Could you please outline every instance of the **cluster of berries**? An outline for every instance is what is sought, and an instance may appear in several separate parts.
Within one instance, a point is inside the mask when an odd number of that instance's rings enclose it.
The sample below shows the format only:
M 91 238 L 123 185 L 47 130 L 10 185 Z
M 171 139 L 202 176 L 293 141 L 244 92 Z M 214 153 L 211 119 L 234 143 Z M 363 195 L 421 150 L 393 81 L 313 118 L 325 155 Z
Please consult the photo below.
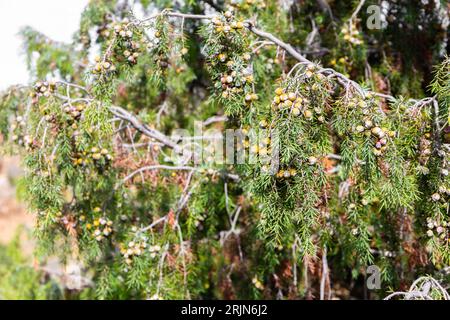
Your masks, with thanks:
M 233 49 L 228 40 L 220 40 L 227 43 L 221 43 L 222 47 L 230 49 L 228 51 L 222 50 L 212 53 L 210 61 L 211 65 L 218 66 L 220 75 L 217 78 L 217 88 L 222 88 L 222 98 L 227 99 L 234 94 L 242 94 L 242 97 L 248 106 L 258 100 L 258 96 L 254 91 L 251 85 L 254 82 L 253 69 L 249 63 L 251 59 L 251 53 L 240 50 Z M 244 23 L 235 19 L 232 11 L 226 11 L 223 15 L 214 17 L 212 21 L 218 39 L 224 39 L 219 35 L 237 35 L 239 31 L 244 28 Z M 237 47 L 241 47 L 241 44 L 236 43 Z
M 442 158 L 442 161 L 439 173 L 441 182 L 437 191 L 431 195 L 431 200 L 442 205 L 447 207 L 447 208 L 443 210 L 448 210 L 448 204 L 450 200 L 450 181 L 449 177 L 450 163 L 450 152 L 449 152 L 442 149 L 438 151 L 438 156 Z
M 325 119 L 320 108 L 309 109 L 307 106 L 309 105 L 309 100 L 301 95 L 291 92 L 284 88 L 279 87 L 275 91 L 275 96 L 272 103 L 272 110 L 277 111 L 284 112 L 288 112 L 292 115 L 296 117 L 302 115 L 305 119 L 309 120 L 313 120 L 315 113 L 319 122 L 324 122 Z
M 104 75 L 109 76 L 115 73 L 116 71 L 116 66 L 110 61 L 106 59 L 103 62 L 100 56 L 96 56 L 95 59 L 96 63 L 92 72 L 96 75 Z
M 382 128 L 374 124 L 372 120 L 368 119 L 364 120 L 364 125 L 358 125 L 355 130 L 358 133 L 362 133 L 369 137 L 371 135 L 374 139 L 374 146 L 373 151 L 374 155 L 378 156 L 382 156 L 384 152 L 385 152 L 387 148 L 388 138 L 392 138 L 395 137 L 396 132 L 391 131 L 386 128 Z
M 104 22 L 100 25 L 98 26 L 96 31 L 98 36 L 101 38 L 105 39 L 109 39 L 110 38 L 113 27 L 113 22 L 110 15 L 109 17 L 108 15 L 104 17 Z
M 119 46 L 115 50 L 115 56 L 117 61 L 121 61 L 124 60 L 131 65 L 136 65 L 137 61 L 143 47 L 146 47 L 150 44 L 143 40 L 139 41 L 133 39 L 134 32 L 129 28 L 129 24 L 128 20 L 126 20 L 119 24 L 115 25 L 114 29 L 116 34 L 122 41 L 119 42 Z
M 432 148 L 431 133 L 427 132 L 420 138 L 419 147 L 419 164 L 425 168 L 430 158 L 432 152 Z M 427 168 L 425 173 L 429 173 Z
M 237 72 L 235 71 L 234 71 L 229 74 L 223 74 L 220 79 L 220 81 L 222 85 L 223 93 L 222 91 L 222 96 L 225 100 L 229 97 L 230 93 L 239 93 L 243 92 L 243 89 L 239 81 L 236 81 Z
M 296 176 L 298 173 L 297 169 L 293 168 L 289 168 L 285 169 L 281 169 L 276 173 L 276 177 L 279 179 L 288 179 Z M 312 166 L 316 165 L 319 161 L 319 159 L 313 156 L 312 156 L 307 159 L 307 163 L 311 166 Z
M 123 245 L 121 246 L 120 251 L 123 256 L 125 259 L 125 263 L 129 266 L 132 262 L 133 257 L 142 255 L 147 247 L 147 239 L 148 238 L 144 237 L 139 241 L 130 241 L 127 245 L 127 246 Z
M 268 123 L 267 119 L 262 119 L 261 121 L 260 119 L 259 126 L 261 129 L 265 129 L 269 127 L 269 123 Z
M 201 174 L 203 174 L 203 181 L 207 183 L 211 182 L 215 183 L 219 181 L 220 177 L 220 172 L 217 170 L 210 168 L 200 168 L 198 172 Z
M 225 53 L 221 53 L 217 55 L 217 61 L 226 65 L 227 71 L 223 72 L 220 78 L 220 84 L 223 90 L 222 95 L 223 98 L 226 99 L 233 93 L 241 93 L 248 90 L 244 89 L 245 85 L 250 85 L 254 80 L 251 68 L 245 68 L 239 72 L 234 70 L 234 64 L 233 60 L 228 60 L 228 55 Z M 257 100 L 258 100 L 258 95 L 253 92 L 245 95 L 245 102 L 249 104 Z M 243 59 L 245 61 L 247 61 L 251 58 L 249 54 L 244 54 Z
M 254 159 L 258 159 L 259 163 L 263 165 L 260 169 L 265 173 L 271 171 L 267 164 L 270 162 L 272 153 L 272 141 L 270 137 L 269 132 L 260 131 L 256 130 L 249 131 L 248 127 L 243 127 L 240 131 L 239 137 L 237 141 L 237 151 L 248 150 L 248 155 Z M 264 129 L 268 127 L 267 121 L 263 119 L 260 123 L 260 127 Z
M 56 87 L 56 82 L 54 81 L 49 81 L 51 82 L 43 81 L 45 82 L 38 81 L 34 86 L 34 90 L 31 94 L 33 98 L 38 98 L 43 96 L 45 97 L 49 97 L 55 91 Z
M 148 246 L 148 238 L 145 236 L 141 236 L 139 240 L 134 241 L 130 241 L 127 245 L 121 245 L 120 251 L 124 258 L 127 265 L 131 265 L 133 261 L 133 258 L 143 255 L 147 249 L 150 254 L 150 258 L 155 258 L 160 250 L 161 252 L 161 247 L 158 245 Z
M 412 30 L 424 31 L 424 28 L 437 35 L 441 34 L 440 30 L 448 30 L 449 22 L 447 14 L 446 15 L 445 5 L 440 5 L 437 1 L 433 6 L 433 1 L 425 0 L 417 1 L 414 6 L 414 23 L 411 23 L 410 13 L 408 14 L 410 9 L 406 9 L 411 2 L 407 0 L 398 0 L 394 1 L 388 1 L 389 5 L 381 5 L 381 14 L 387 17 L 380 22 L 382 22 L 381 26 L 384 27 L 388 25 L 391 27 L 397 27 L 401 29 L 398 33 L 408 35 L 417 32 Z M 433 21 L 433 26 L 432 28 L 429 21 Z
M 113 26 L 114 32 L 116 36 L 119 40 L 119 48 L 115 48 L 114 52 L 116 60 L 119 61 L 122 59 L 126 60 L 130 64 L 137 64 L 137 59 L 140 55 L 139 51 L 141 47 L 140 43 L 133 41 L 133 37 L 134 33 L 130 27 L 130 23 L 128 19 L 124 19 L 121 23 L 117 23 Z M 92 72 L 96 75 L 100 75 L 111 76 L 116 72 L 117 68 L 109 54 L 102 59 L 99 55 L 95 59 L 96 63 Z M 105 36 L 109 36 L 111 32 L 104 30 L 103 33 Z
M 249 148 L 251 144 L 250 139 L 248 127 L 243 127 L 240 131 L 240 137 L 237 141 L 237 148 L 238 150 L 247 149 Z
M 96 147 L 92 147 L 90 151 L 91 155 L 91 158 L 96 162 L 102 161 L 106 163 L 110 163 L 113 159 L 114 158 L 110 155 L 108 150 L 104 148 L 100 149 Z
M 141 45 L 138 41 L 125 41 L 123 44 L 123 49 L 119 49 L 120 53 L 116 52 L 117 58 L 119 61 L 123 59 L 125 59 L 130 65 L 134 65 L 137 64 L 138 57 L 140 56 Z
M 134 33 L 130 27 L 130 22 L 128 18 L 126 18 L 122 20 L 124 21 L 119 22 L 114 25 L 114 31 L 116 35 L 117 36 L 123 39 L 128 39 L 126 40 L 132 39 Z
M 431 197 L 434 202 L 437 202 L 442 201 L 446 203 L 448 203 L 449 198 L 450 194 L 450 188 L 446 188 L 448 187 L 442 185 L 442 186 L 439 187 L 438 192 L 434 193 Z
M 120 22 L 112 23 L 109 21 L 100 27 L 97 32 L 102 37 L 108 40 L 113 32 L 117 39 L 118 47 L 114 49 L 115 61 L 123 61 L 123 60 L 132 65 L 136 64 L 137 60 L 140 55 L 141 45 L 138 41 L 133 40 L 135 33 L 129 20 L 126 18 Z M 105 74 L 109 75 L 115 72 L 117 68 L 113 62 L 111 57 L 105 57 L 105 59 L 101 59 L 100 57 L 96 57 L 96 64 L 93 71 L 94 74 Z
M 223 15 L 214 17 L 212 20 L 216 32 L 222 34 L 229 34 L 234 32 L 238 32 L 244 28 L 244 23 L 241 21 L 237 21 L 235 20 L 233 12 L 231 10 L 224 12 L 224 14 Z
M 259 280 L 257 276 L 255 276 L 252 280 L 252 284 L 254 285 L 256 289 L 260 290 L 264 290 L 264 286 L 262 282 Z
M 361 38 L 360 34 L 355 24 L 353 23 L 349 25 L 345 24 L 341 31 L 343 35 L 344 40 L 351 43 L 352 44 L 356 45 L 360 45 L 364 42 L 361 39 Z
M 102 217 L 103 218 L 95 219 L 92 224 L 90 223 L 87 224 L 86 227 L 89 230 L 93 230 L 93 235 L 97 241 L 101 241 L 108 237 L 112 234 L 113 230 L 113 222 L 110 220 L 106 218 Z M 102 210 L 99 208 L 95 208 L 94 211 L 96 213 L 100 212 Z M 84 218 L 80 218 L 80 220 L 84 220 L 86 218 L 82 217 Z
M 81 119 L 83 112 L 86 108 L 86 104 L 79 104 L 75 105 L 71 105 L 64 107 L 64 111 L 69 118 L 69 125 L 70 123 L 73 129 L 77 129 L 78 127 L 76 123 L 77 122 Z
M 156 56 L 156 60 L 159 67 L 164 70 L 168 68 L 170 64 L 169 58 L 166 53 L 164 53 L 162 49 L 158 46 L 160 43 L 163 35 L 163 31 L 156 31 L 154 35 L 154 38 L 152 42 L 147 45 L 150 49 L 154 49 L 158 55 Z M 187 48 L 181 48 L 183 49 L 179 52 L 183 55 L 183 52 L 187 53 Z
M 251 104 L 253 102 L 257 101 L 259 98 L 257 94 L 255 93 L 250 93 L 252 94 L 247 94 L 245 97 L 245 101 L 247 104 Z
M 277 172 L 276 177 L 279 179 L 288 179 L 296 176 L 298 172 L 297 171 L 295 168 L 289 168 L 285 169 L 281 169 Z
M 277 67 L 280 67 L 280 59 L 278 58 L 269 58 L 263 55 L 259 57 L 264 63 L 266 67 L 267 71 L 268 71 L 272 72 L 276 70 Z M 261 50 L 257 50 L 255 54 L 259 55 L 260 51 Z
M 245 73 L 239 74 L 235 71 L 231 71 L 230 73 L 225 73 L 220 77 L 220 81 L 222 88 L 222 98 L 227 99 L 232 94 L 238 94 L 244 92 L 244 85 L 252 82 L 254 77 L 250 74 Z M 249 104 L 259 99 L 257 93 L 250 93 L 245 95 L 245 103 Z
M 339 64 L 341 66 L 348 67 L 350 65 L 350 61 L 348 57 L 346 56 L 344 56 L 337 59 L 334 58 L 330 60 L 331 67 L 332 66 L 334 67 Z
M 92 147 L 89 153 L 89 155 L 86 151 L 81 154 L 77 154 L 74 159 L 73 162 L 74 165 L 82 166 L 86 166 L 88 164 L 92 162 L 96 165 L 99 166 L 105 166 L 109 165 L 113 161 L 113 157 L 110 155 L 109 151 L 105 148 L 100 149 L 96 147 Z
M 306 78 L 310 78 L 314 75 L 316 70 L 316 66 L 314 64 L 310 63 L 311 64 L 308 64 L 304 70 L 304 75 Z M 323 74 L 319 73 L 317 74 L 322 77 L 323 77 Z M 316 87 L 318 87 L 317 84 Z
M 427 229 L 428 227 L 427 233 L 428 237 L 432 237 L 436 236 L 443 240 L 449 241 L 450 240 L 449 235 L 449 229 L 450 225 L 449 223 L 445 221 L 441 222 L 436 221 L 431 218 L 427 218 Z
M 261 157 L 265 157 L 271 154 L 272 151 L 271 146 L 271 140 L 269 137 L 263 138 L 260 139 L 259 143 L 254 144 L 252 145 L 249 137 L 245 137 L 247 138 L 243 141 L 243 146 L 246 148 L 250 148 L 250 152 L 255 155 L 259 155 Z

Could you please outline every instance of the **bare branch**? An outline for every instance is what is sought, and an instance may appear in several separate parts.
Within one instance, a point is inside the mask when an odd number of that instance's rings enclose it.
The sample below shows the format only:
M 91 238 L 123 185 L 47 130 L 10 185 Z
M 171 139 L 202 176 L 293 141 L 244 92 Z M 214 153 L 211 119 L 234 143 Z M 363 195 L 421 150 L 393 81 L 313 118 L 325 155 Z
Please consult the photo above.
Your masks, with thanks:
M 228 117 L 226 116 L 212 116 L 203 122 L 203 125 L 206 126 L 207 126 L 214 123 L 227 121 L 228 119 Z
M 177 166 L 159 165 L 154 165 L 150 166 L 146 166 L 138 169 L 133 172 L 123 179 L 123 183 L 129 180 L 137 174 L 139 174 L 145 171 L 154 170 L 158 170 L 162 169 L 169 170 L 185 170 L 192 171 L 197 170 L 196 168 L 188 166 Z

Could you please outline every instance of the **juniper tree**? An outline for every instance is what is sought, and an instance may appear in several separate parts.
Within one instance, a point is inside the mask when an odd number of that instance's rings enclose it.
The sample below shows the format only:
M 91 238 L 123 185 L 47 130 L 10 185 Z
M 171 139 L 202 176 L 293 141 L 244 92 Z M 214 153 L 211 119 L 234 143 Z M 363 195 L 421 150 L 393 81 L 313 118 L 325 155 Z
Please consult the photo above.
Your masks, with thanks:
M 38 241 L 37 255 L 42 258 L 57 254 L 62 260 L 75 259 L 94 272 L 96 298 L 327 298 L 335 285 L 348 288 L 365 277 L 367 266 L 376 265 L 381 269 L 383 287 L 377 294 L 405 285 L 421 274 L 437 272 L 450 264 L 449 238 L 450 150 L 449 142 L 450 60 L 446 58 L 449 14 L 444 2 L 399 1 L 380 8 L 388 23 L 378 30 L 369 30 L 364 22 L 368 17 L 364 9 L 377 1 L 174 1 L 91 1 L 84 11 L 79 28 L 70 44 L 54 42 L 32 28 L 23 28 L 24 50 L 33 84 L 9 87 L 0 100 L 0 124 L 4 150 L 22 155 L 26 174 L 19 183 L 19 190 L 37 216 L 35 235 Z M 240 132 L 223 162 L 203 156 L 216 147 L 195 134 L 200 121 L 201 130 Z M 145 16 L 140 19 L 132 12 L 138 2 Z M 238 154 L 248 155 L 253 160 L 235 161 Z M 181 128 L 190 136 L 170 135 Z

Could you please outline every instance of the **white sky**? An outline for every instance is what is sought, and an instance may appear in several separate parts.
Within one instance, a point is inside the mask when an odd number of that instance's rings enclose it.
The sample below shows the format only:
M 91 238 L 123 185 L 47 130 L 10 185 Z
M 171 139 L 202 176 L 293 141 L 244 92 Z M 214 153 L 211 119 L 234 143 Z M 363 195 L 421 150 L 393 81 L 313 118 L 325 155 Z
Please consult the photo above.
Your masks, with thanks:
M 55 40 L 69 42 L 73 34 L 78 29 L 80 16 L 83 9 L 87 4 L 89 0 L 0 0 L 0 86 L 0 90 L 4 89 L 10 85 L 15 84 L 28 82 L 28 74 L 26 68 L 24 56 L 20 54 L 21 48 L 21 43 L 20 39 L 17 35 L 21 27 L 28 25 L 34 28 Z

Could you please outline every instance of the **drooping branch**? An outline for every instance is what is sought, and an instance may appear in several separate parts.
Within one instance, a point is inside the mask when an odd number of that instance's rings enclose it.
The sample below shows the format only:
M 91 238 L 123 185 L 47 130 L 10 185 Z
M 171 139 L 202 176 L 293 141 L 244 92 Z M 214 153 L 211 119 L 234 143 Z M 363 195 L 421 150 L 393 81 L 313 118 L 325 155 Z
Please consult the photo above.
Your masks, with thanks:
M 118 106 L 110 106 L 109 109 L 110 112 L 119 119 L 123 120 L 129 123 L 137 130 L 143 134 L 155 140 L 172 149 L 177 153 L 180 153 L 184 150 L 177 143 L 159 131 L 151 128 L 145 124 L 144 124 L 133 114 L 129 112 L 123 108 Z M 91 103 L 95 100 L 91 98 L 77 98 L 73 99 L 69 96 L 67 96 L 55 93 L 54 96 L 60 99 L 67 101 L 71 103 L 80 101 L 88 103 Z M 70 83 L 64 82 L 59 82 L 59 84 L 67 86 L 75 87 L 85 92 L 90 96 L 88 89 L 84 87 Z

